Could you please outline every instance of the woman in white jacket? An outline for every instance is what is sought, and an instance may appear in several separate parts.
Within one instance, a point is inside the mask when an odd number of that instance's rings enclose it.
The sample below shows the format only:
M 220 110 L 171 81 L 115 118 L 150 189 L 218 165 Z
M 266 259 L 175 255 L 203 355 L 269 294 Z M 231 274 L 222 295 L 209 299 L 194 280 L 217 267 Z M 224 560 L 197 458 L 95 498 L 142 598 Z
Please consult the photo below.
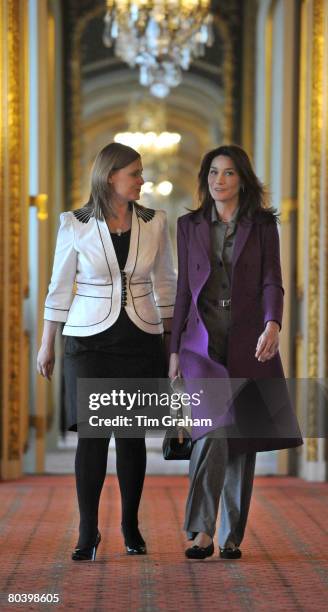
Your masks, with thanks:
M 77 398 L 77 378 L 148 378 L 166 376 L 162 334 L 169 333 L 175 295 L 176 284 L 165 212 L 145 208 L 137 204 L 143 182 L 141 156 L 129 147 L 116 143 L 110 143 L 97 155 L 91 175 L 91 193 L 89 201 L 83 208 L 62 214 L 55 255 L 52 277 L 45 305 L 44 330 L 37 366 L 40 374 L 50 380 L 55 362 L 54 343 L 58 323 L 65 323 L 63 333 L 66 337 L 64 364 L 68 429 L 76 431 L 78 421 Z M 80 514 L 79 539 L 72 560 L 94 560 L 100 539 L 98 528 L 98 512 L 99 500 L 106 472 L 109 438 L 78 438 L 75 466 L 77 490 Z M 145 440 L 141 438 L 116 438 L 117 472 L 120 486 L 122 505 L 122 530 L 128 554 L 146 554 L 146 546 L 138 527 L 138 511 L 146 468 L 146 455 Z

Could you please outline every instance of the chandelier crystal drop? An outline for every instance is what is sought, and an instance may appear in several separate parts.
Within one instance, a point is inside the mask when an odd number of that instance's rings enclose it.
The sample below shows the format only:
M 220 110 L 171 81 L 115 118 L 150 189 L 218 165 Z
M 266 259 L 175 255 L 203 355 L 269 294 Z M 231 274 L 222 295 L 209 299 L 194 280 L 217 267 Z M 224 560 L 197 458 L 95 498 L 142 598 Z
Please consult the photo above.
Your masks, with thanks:
M 115 43 L 115 55 L 124 61 L 132 68 L 138 66 L 140 70 L 140 84 L 149 88 L 152 95 L 161 98 L 167 96 L 171 88 L 180 84 L 182 80 L 182 70 L 188 70 L 192 59 L 205 55 L 205 46 L 211 46 L 214 40 L 212 24 L 213 18 L 209 11 L 210 0 L 106 0 L 107 10 L 104 20 L 105 24 L 103 40 L 105 46 L 110 47 Z

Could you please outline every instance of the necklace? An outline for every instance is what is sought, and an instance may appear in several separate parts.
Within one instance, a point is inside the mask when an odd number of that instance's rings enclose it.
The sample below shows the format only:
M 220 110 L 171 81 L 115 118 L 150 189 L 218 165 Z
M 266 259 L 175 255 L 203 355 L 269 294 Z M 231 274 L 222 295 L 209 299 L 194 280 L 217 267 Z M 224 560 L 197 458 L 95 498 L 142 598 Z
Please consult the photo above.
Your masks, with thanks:
M 130 215 L 128 215 L 123 218 L 119 219 L 118 218 L 114 219 L 106 219 L 106 222 L 110 232 L 117 235 L 117 236 L 121 237 L 123 233 L 130 230 L 131 229 L 132 219 Z M 115 227 L 116 223 L 116 222 L 120 223 L 120 227 Z
M 121 234 L 128 232 L 132 228 L 128 228 L 124 229 L 124 226 L 120 227 L 110 227 L 108 221 L 107 223 L 108 228 L 110 232 L 110 233 L 114 234 L 120 237 L 123 235 Z

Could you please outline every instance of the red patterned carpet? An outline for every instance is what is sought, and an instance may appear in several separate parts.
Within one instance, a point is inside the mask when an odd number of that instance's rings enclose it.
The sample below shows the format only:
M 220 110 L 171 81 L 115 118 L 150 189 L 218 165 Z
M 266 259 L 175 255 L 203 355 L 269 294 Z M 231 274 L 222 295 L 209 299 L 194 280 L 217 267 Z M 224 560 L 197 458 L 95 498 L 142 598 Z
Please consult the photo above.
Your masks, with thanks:
M 0 609 L 5 610 L 73 610 L 157 612 L 182 610 L 190 612 L 216 610 L 233 612 L 246 610 L 251 612 L 296 611 L 318 612 L 328 609 L 328 540 L 327 536 L 328 484 L 307 483 L 293 478 L 257 478 L 247 534 L 243 544 L 243 559 L 235 562 L 220 561 L 217 555 L 205 561 L 187 561 L 184 557 L 185 540 L 181 528 L 187 485 L 186 477 L 147 477 L 141 515 L 142 529 L 148 544 L 149 555 L 144 557 L 127 557 L 124 553 L 119 527 L 120 509 L 116 479 L 109 477 L 104 488 L 101 507 L 100 527 L 103 538 L 98 550 L 97 561 L 78 564 L 70 561 L 70 552 L 76 541 L 77 510 L 72 476 L 37 476 L 24 478 L 20 481 L 0 484 L 1 543 L 0 548 Z M 8 595 L 15 594 L 58 594 L 60 603 L 8 603 Z

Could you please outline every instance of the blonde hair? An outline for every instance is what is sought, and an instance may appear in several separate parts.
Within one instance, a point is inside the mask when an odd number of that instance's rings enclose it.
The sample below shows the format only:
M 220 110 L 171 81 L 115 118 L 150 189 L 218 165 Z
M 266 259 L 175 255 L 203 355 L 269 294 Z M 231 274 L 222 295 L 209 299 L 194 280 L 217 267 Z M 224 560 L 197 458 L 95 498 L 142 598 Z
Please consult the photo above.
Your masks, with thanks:
M 115 216 L 111 205 L 110 196 L 110 187 L 108 183 L 109 176 L 114 172 L 123 168 L 140 158 L 140 154 L 131 147 L 118 143 L 110 143 L 99 152 L 94 162 L 91 173 L 91 191 L 89 200 L 85 207 L 89 208 L 93 215 L 98 219 L 102 219 L 108 216 Z

